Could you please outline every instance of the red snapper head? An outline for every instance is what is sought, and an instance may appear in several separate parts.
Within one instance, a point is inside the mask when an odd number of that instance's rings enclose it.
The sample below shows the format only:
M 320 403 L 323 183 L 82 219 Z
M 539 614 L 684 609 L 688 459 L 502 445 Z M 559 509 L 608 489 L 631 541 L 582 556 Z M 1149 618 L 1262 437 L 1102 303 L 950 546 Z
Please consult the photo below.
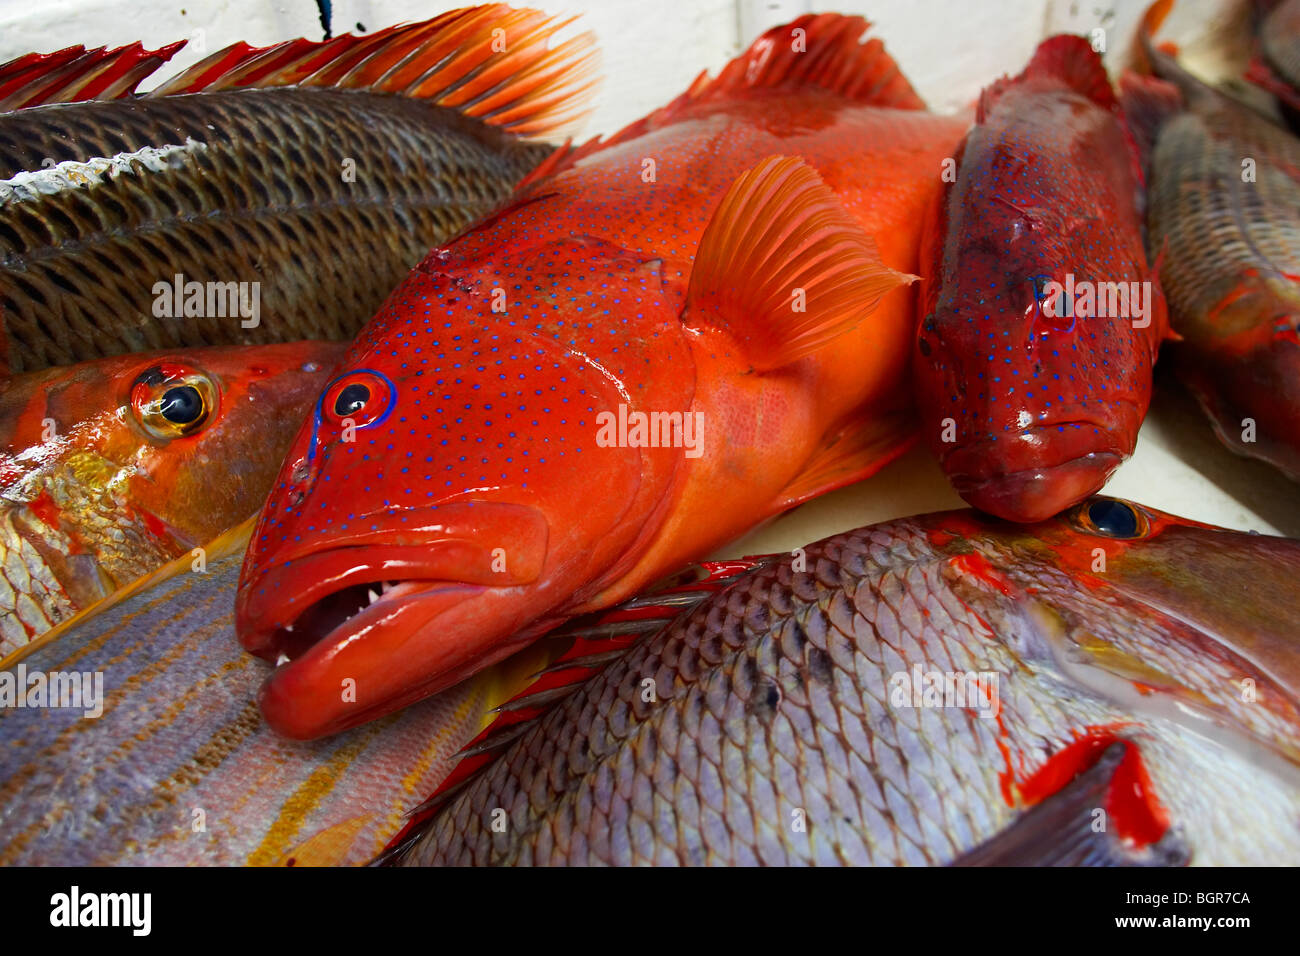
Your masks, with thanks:
M 408 277 L 362 334 L 295 441 L 257 527 L 243 569 L 237 604 L 237 629 L 244 648 L 278 665 L 260 695 L 263 713 L 274 728 L 291 737 L 308 738 L 345 729 L 434 693 L 505 656 L 545 630 L 613 574 L 654 508 L 667 478 L 658 458 L 598 442 L 598 413 L 657 390 L 654 382 L 642 382 L 653 347 L 675 360 L 671 346 L 639 334 L 651 317 L 671 314 L 659 267 L 596 240 L 577 238 L 470 261 L 437 251 Z

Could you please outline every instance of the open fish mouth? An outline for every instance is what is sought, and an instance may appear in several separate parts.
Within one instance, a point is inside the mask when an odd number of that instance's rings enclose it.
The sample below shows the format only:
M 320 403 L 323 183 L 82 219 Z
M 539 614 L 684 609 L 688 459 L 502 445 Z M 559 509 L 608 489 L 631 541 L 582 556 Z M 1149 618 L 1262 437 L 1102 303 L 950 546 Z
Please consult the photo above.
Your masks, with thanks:
M 452 592 L 464 594 L 482 590 L 480 586 L 451 582 L 407 580 L 398 581 L 385 580 L 351 584 L 325 595 L 306 607 L 292 623 L 262 633 L 263 645 L 249 650 L 281 667 L 300 659 L 321 644 L 337 646 L 364 636 L 366 632 L 378 627 L 403 603 Z

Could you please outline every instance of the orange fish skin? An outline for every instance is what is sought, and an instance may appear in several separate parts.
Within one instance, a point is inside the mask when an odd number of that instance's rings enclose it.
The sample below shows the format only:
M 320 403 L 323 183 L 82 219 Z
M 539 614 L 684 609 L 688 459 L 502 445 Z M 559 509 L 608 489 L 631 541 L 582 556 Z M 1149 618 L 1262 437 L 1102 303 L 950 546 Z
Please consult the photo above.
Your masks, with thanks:
M 825 14 L 772 30 L 710 85 L 698 82 L 687 95 L 604 144 L 579 151 L 571 167 L 527 189 L 515 205 L 422 262 L 353 345 L 342 376 L 323 394 L 320 414 L 301 431 L 253 538 L 241 581 L 237 622 L 244 647 L 280 664 L 262 691 L 262 711 L 274 728 L 296 738 L 335 732 L 422 698 L 491 663 L 570 616 L 609 605 L 803 499 L 869 475 L 904 448 L 912 437 L 904 381 L 915 303 L 899 274 L 877 305 L 825 348 L 791 350 L 752 316 L 767 309 L 790 315 L 791 286 L 772 292 L 778 305 L 735 304 L 789 265 L 793 277 L 808 261 L 770 260 L 750 274 L 720 277 L 711 250 L 740 248 L 750 222 L 730 234 L 710 217 L 748 169 L 808 185 L 806 174 L 769 157 L 799 157 L 817 172 L 846 223 L 875 239 L 883 265 L 906 274 L 915 268 L 920 215 L 967 123 L 928 114 L 877 43 L 857 45 L 864 21 Z M 602 447 L 597 416 L 616 416 L 621 404 L 631 412 L 701 414 L 697 458 L 680 448 Z M 346 387 L 359 382 L 369 389 L 353 444 L 344 443 L 336 408 Z M 806 30 L 809 55 L 787 53 L 795 26 Z M 824 88 L 847 56 L 861 71 L 841 70 L 835 88 Z M 702 245 L 705 229 L 731 240 Z M 827 63 L 820 80 L 801 72 Z
M 1169 326 L 1165 299 L 1144 251 L 1139 210 L 1141 179 L 1136 150 L 1098 57 L 1081 38 L 1061 36 L 1044 41 L 1028 68 L 1015 80 L 1003 80 L 982 95 L 980 118 L 962 147 L 956 180 L 928 214 L 922 257 L 921 320 L 913 359 L 923 431 L 958 493 L 974 506 L 1008 520 L 1031 522 L 1046 519 L 1097 491 L 1132 450 L 1150 400 L 1153 362 Z M 1146 298 L 1145 315 L 1130 306 L 1085 315 L 1053 317 L 1045 304 L 1051 282 L 1062 288 L 1100 290 L 1116 282 Z
M 64 618 L 215 537 L 254 513 L 269 489 L 300 417 L 345 350 L 342 343 L 303 342 L 283 345 L 197 349 L 120 356 L 17 376 L 0 395 L 0 532 L 5 562 L 0 598 L 0 648 L 8 653 Z M 172 399 L 198 398 L 203 406 L 184 426 L 169 420 L 156 403 L 173 389 L 183 390 Z M 194 413 L 172 410 L 175 419 Z

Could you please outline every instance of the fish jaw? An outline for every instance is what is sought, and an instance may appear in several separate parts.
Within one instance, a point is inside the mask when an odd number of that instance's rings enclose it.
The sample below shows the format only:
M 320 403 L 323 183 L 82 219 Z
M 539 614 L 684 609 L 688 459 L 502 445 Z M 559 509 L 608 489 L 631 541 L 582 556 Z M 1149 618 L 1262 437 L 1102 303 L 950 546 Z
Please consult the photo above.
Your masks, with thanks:
M 1100 490 L 1123 460 L 1120 456 L 1106 452 L 1091 452 L 1085 455 L 1057 465 L 1020 470 L 980 480 L 958 473 L 950 473 L 949 477 L 959 495 L 974 507 L 1001 518 L 1021 523 L 1031 523 L 1045 520 Z

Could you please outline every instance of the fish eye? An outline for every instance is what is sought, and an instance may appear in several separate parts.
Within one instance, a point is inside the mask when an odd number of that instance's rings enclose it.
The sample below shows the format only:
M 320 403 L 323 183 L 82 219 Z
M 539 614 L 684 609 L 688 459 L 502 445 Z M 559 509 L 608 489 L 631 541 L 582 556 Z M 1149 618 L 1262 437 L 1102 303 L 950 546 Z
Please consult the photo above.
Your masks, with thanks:
M 1119 539 L 1131 539 L 1143 537 L 1149 532 L 1149 523 L 1144 513 L 1129 502 L 1113 498 L 1097 496 L 1077 506 L 1074 515 L 1076 523 L 1088 533 Z
M 151 367 L 138 375 L 131 386 L 129 404 L 137 423 L 152 437 L 163 440 L 192 435 L 201 430 L 213 417 L 219 403 L 219 388 L 210 375 L 193 368 L 177 364 L 163 363 Z
M 321 409 L 325 417 L 337 424 L 361 427 L 376 423 L 386 417 L 395 402 L 395 393 L 387 379 L 375 373 L 364 370 L 359 370 L 342 377 L 327 387 L 322 399 Z

